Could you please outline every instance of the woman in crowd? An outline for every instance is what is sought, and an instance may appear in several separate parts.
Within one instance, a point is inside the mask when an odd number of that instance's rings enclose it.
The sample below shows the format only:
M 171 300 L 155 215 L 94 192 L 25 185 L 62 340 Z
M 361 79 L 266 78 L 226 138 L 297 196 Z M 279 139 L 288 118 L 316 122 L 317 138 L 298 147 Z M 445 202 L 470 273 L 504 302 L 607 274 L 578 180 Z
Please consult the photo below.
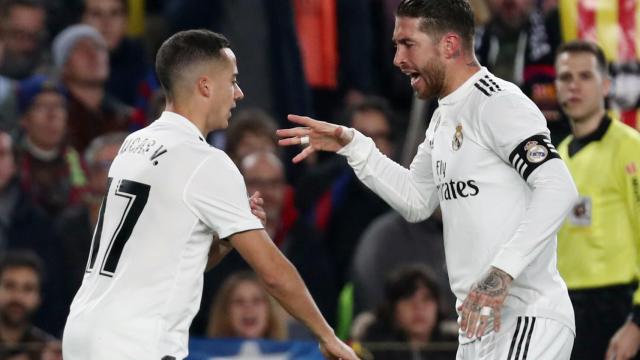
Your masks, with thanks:
M 283 318 L 283 314 L 266 292 L 253 272 L 243 271 L 229 276 L 222 286 L 217 295 L 209 317 L 207 336 L 216 337 L 279 340 L 286 340 L 287 332 Z

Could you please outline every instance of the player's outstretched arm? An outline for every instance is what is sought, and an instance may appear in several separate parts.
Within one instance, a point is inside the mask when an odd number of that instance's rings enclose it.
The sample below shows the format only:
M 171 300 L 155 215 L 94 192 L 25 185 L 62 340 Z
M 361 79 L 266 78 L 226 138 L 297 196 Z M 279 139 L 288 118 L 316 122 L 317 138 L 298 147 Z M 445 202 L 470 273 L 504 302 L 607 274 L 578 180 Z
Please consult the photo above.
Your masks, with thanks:
M 303 150 L 292 159 L 295 164 L 302 161 L 312 153 L 319 150 L 333 152 L 337 151 L 349 143 L 353 137 L 353 133 L 348 128 L 302 116 L 296 115 L 288 115 L 288 119 L 292 122 L 302 126 L 288 129 L 281 129 L 277 130 L 277 135 L 281 138 L 278 143 L 282 146 L 308 144 Z
M 336 337 L 333 330 L 324 319 L 295 268 L 277 248 L 264 230 L 251 230 L 231 235 L 230 240 L 232 245 L 255 271 L 264 284 L 266 289 L 288 312 L 301 321 L 316 335 L 323 353 L 330 359 L 354 360 L 358 359 L 353 351 Z

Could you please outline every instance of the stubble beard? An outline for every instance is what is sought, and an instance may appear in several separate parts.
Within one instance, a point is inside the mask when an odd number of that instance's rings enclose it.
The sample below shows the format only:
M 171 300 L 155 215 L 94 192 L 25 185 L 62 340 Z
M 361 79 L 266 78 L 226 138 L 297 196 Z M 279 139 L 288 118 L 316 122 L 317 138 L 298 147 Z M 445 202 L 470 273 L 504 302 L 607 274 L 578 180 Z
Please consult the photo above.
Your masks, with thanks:
M 444 92 L 444 85 L 445 73 L 443 64 L 436 60 L 429 63 L 420 69 L 420 75 L 424 83 L 424 90 L 420 91 L 416 90 L 417 97 L 423 100 L 429 100 L 435 98 L 441 98 Z

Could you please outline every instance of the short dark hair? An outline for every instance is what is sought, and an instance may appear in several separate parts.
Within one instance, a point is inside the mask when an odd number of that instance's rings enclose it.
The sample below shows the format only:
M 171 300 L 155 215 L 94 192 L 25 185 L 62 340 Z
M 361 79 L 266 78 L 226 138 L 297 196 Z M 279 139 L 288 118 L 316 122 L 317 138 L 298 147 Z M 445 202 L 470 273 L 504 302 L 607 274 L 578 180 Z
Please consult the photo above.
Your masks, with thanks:
M 41 258 L 31 250 L 9 250 L 0 259 L 0 279 L 8 269 L 23 268 L 31 268 L 37 275 L 39 284 L 42 285 L 44 278 L 44 267 Z
M 246 134 L 250 134 L 270 139 L 276 148 L 278 148 L 277 144 L 278 138 L 276 134 L 277 126 L 276 121 L 266 112 L 260 109 L 255 108 L 253 109 L 245 109 L 238 112 L 232 118 L 226 131 L 226 137 L 225 152 L 235 161 L 241 160 L 235 158 L 237 149 L 242 139 Z
M 372 111 L 378 112 L 382 114 L 388 123 L 390 131 L 389 140 L 394 140 L 396 135 L 394 129 L 398 126 L 394 126 L 396 122 L 396 116 L 388 100 L 382 97 L 376 96 L 366 96 L 363 100 L 347 108 L 343 121 L 346 126 L 352 126 L 352 121 L 355 114 Z
M 173 94 L 175 82 L 181 71 L 192 64 L 208 60 L 217 60 L 222 59 L 221 49 L 230 47 L 230 43 L 224 35 L 203 29 L 197 30 L 189 30 L 178 32 L 166 40 L 161 46 L 157 53 L 155 64 L 156 72 L 160 83 L 168 99 L 172 99 L 175 94 Z
M 10 12 L 13 7 L 18 6 L 30 7 L 45 10 L 45 4 L 40 0 L 2 0 L 0 3 L 0 18 L 5 19 L 8 17 Z
M 564 53 L 586 53 L 594 55 L 597 61 L 597 65 L 602 74 L 608 74 L 608 64 L 605 55 L 603 51 L 599 45 L 593 42 L 585 40 L 574 40 L 563 44 L 557 49 L 556 54 L 556 61 L 560 55 Z
M 421 18 L 421 30 L 426 33 L 432 35 L 438 38 L 448 31 L 452 31 L 460 35 L 466 48 L 472 48 L 475 31 L 474 15 L 468 0 L 402 0 L 397 9 L 396 16 L 401 17 Z

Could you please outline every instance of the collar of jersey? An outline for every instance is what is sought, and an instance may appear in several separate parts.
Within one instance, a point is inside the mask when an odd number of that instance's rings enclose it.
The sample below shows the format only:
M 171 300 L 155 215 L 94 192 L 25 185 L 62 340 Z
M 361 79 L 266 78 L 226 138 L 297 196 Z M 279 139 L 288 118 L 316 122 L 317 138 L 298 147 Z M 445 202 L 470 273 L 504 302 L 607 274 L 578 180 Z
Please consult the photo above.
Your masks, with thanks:
M 439 105 L 444 105 L 453 104 L 457 102 L 466 98 L 474 83 L 483 76 L 489 73 L 486 67 L 481 67 L 481 69 L 474 74 L 464 82 L 464 83 L 451 93 L 438 101 Z
M 185 117 L 179 114 L 172 112 L 168 111 L 164 111 L 161 115 L 160 120 L 169 122 L 177 125 L 192 132 L 199 138 L 204 138 L 203 133 L 202 135 L 201 131 L 197 128 L 198 127 Z

